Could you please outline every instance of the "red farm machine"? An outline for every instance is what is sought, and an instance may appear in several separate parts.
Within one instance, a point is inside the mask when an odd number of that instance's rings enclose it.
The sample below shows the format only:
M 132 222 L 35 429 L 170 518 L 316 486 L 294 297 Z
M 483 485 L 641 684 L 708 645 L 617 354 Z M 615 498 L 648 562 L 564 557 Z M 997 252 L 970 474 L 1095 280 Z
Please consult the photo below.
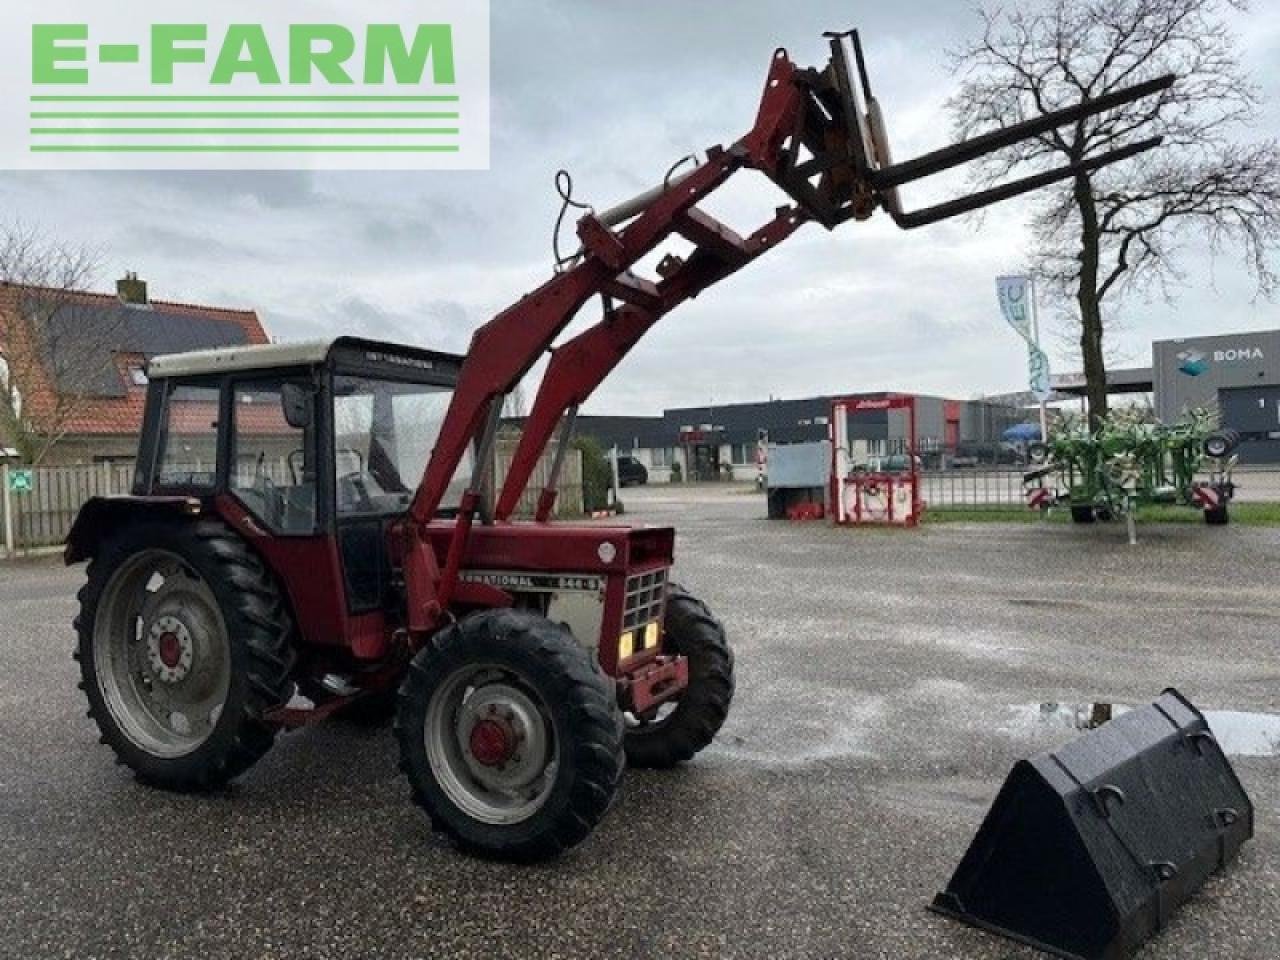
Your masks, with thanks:
M 917 434 L 916 397 L 908 395 L 890 395 L 876 398 L 837 398 L 833 400 L 830 421 L 832 448 L 829 500 L 832 505 L 832 520 L 842 525 L 883 525 L 915 527 L 921 522 L 926 506 L 923 499 Z M 849 424 L 851 416 L 870 412 L 885 415 L 896 413 L 905 418 L 902 451 L 865 464 L 853 462 L 849 440 Z
M 900 186 L 1165 88 L 1173 78 L 1161 78 L 902 163 L 893 163 L 856 34 L 830 35 L 832 58 L 822 70 L 797 68 L 782 49 L 773 54 L 756 122 L 745 136 L 630 202 L 578 220 L 579 251 L 559 262 L 553 277 L 477 330 L 465 357 L 344 337 L 324 345 L 269 345 L 162 357 L 153 360 L 133 495 L 89 501 L 77 519 L 65 550 L 68 563 L 89 561 L 76 626 L 83 686 L 103 740 L 144 782 L 181 791 L 214 788 L 243 773 L 270 748 L 277 733 L 343 711 L 394 712 L 403 772 L 434 826 L 467 850 L 521 861 L 548 857 L 586 838 L 610 806 L 625 764 L 665 768 L 688 760 L 712 741 L 726 716 L 734 688 L 732 656 L 722 626 L 704 604 L 671 582 L 673 530 L 552 523 L 558 463 L 530 522 L 511 519 L 537 463 L 558 432 L 562 456 L 579 406 L 660 318 L 774 248 L 811 220 L 829 229 L 884 209 L 904 229 L 930 224 L 1138 154 L 1156 144 L 1150 140 L 924 210 L 903 210 Z M 698 206 L 744 169 L 767 176 L 791 201 L 751 233 L 738 234 Z M 504 483 L 494 491 L 491 474 L 503 400 L 548 350 L 551 357 Z M 687 256 L 665 255 L 651 280 L 632 272 L 635 265 L 677 235 L 694 246 Z M 595 297 L 603 305 L 600 322 L 553 348 L 571 319 Z

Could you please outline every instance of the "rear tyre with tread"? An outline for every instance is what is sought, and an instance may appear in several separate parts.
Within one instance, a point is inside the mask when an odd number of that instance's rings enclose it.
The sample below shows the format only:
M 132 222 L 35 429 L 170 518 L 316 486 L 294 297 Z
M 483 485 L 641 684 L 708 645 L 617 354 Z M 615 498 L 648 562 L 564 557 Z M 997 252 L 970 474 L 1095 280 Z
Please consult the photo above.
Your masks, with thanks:
M 689 662 L 689 685 L 668 714 L 646 722 L 639 721 L 629 726 L 625 742 L 628 763 L 633 767 L 665 769 L 686 762 L 712 742 L 726 719 L 735 690 L 734 659 L 722 624 L 703 602 L 675 583 L 669 586 L 666 604 L 664 648 L 687 657 Z
M 1093 506 L 1076 506 L 1072 505 L 1070 509 L 1072 522 L 1078 524 L 1091 524 L 1095 522 L 1096 518 L 1095 510 Z
M 143 782 L 169 789 L 189 791 L 217 788 L 246 771 L 271 748 L 278 730 L 265 716 L 292 696 L 293 626 L 283 595 L 267 568 L 236 534 L 219 520 L 202 519 L 183 522 L 147 521 L 130 525 L 102 542 L 87 568 L 87 582 L 78 594 L 80 610 L 75 622 L 81 683 L 102 739 Z
M 1204 518 L 1207 525 L 1218 526 L 1229 525 L 1229 511 L 1227 505 L 1224 503 L 1218 507 L 1204 510 Z
M 428 813 L 433 827 L 467 852 L 521 863 L 551 858 L 585 839 L 610 808 L 623 770 L 622 721 L 611 682 L 567 628 L 529 611 L 502 609 L 477 612 L 439 631 L 413 660 L 401 689 L 395 727 L 401 755 L 400 766 L 410 781 L 414 801 Z

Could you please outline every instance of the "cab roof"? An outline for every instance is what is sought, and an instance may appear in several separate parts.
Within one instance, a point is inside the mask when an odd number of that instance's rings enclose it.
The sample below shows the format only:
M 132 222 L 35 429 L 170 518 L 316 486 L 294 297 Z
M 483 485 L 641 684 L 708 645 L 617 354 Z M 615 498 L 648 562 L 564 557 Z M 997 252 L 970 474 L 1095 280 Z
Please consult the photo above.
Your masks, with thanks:
M 154 357 L 147 365 L 147 375 L 152 379 L 246 371 L 326 365 L 337 352 L 363 354 L 366 358 L 392 362 L 407 361 L 412 365 L 429 364 L 461 365 L 463 358 L 456 355 L 426 350 L 408 345 L 377 341 L 354 337 L 339 337 L 330 339 L 259 345 L 244 345 L 194 351 Z

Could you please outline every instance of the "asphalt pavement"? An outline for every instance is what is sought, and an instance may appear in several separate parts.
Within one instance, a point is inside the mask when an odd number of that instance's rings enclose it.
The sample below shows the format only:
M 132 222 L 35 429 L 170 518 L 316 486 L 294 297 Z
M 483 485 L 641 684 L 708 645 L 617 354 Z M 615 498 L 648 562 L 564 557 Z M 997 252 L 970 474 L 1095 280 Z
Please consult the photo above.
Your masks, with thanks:
M 719 488 L 627 492 L 630 520 L 679 526 L 677 577 L 724 618 L 737 651 L 738 697 L 720 740 L 693 763 L 673 773 L 628 773 L 617 804 L 591 839 L 553 864 L 521 868 L 469 859 L 433 838 L 398 771 L 391 733 L 332 723 L 285 736 L 267 757 L 230 789 L 212 796 L 176 796 L 141 787 L 100 745 L 76 684 L 70 625 L 82 572 L 47 561 L 0 564 L 0 958 L 594 958 L 1025 958 L 1039 955 L 931 914 L 924 907 L 950 875 L 1014 761 L 1079 736 L 1068 721 L 1078 703 L 1144 704 L 1173 684 L 1203 708 L 1280 715 L 1278 531 L 1258 528 L 1144 527 L 1140 546 L 1129 547 L 1120 526 L 947 525 L 908 531 L 857 531 L 765 521 L 763 499 Z M 1142 954 L 1143 960 L 1274 960 L 1280 956 L 1280 759 L 1263 746 L 1233 760 L 1257 808 L 1257 835 L 1226 873 L 1213 879 Z

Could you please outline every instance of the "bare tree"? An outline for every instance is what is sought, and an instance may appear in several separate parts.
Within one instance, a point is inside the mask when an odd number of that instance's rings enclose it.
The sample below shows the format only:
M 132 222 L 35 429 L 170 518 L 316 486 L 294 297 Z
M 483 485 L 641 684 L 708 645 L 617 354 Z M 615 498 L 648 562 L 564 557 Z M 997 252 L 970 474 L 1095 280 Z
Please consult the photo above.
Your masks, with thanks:
M 977 40 L 951 54 L 964 83 L 948 105 L 961 136 L 1009 124 L 1171 72 L 1179 80 L 1163 93 L 1045 135 L 987 159 L 977 175 L 985 184 L 1020 170 L 1036 170 L 1084 159 L 1150 137 L 1163 137 L 1163 146 L 1134 160 L 1078 176 L 1048 194 L 1033 220 L 1032 270 L 1057 294 L 1074 299 L 1091 420 L 1097 423 L 1107 412 L 1105 337 L 1109 309 L 1129 292 L 1154 292 L 1170 299 L 1183 278 L 1181 242 L 1198 235 L 1215 255 L 1227 247 L 1239 252 L 1264 296 L 1275 292 L 1278 277 L 1268 259 L 1280 239 L 1280 147 L 1275 140 L 1251 142 L 1244 138 L 1261 105 L 1258 89 L 1244 73 L 1236 54 L 1237 41 L 1227 21 L 1232 11 L 1247 11 L 1247 0 L 1041 0 L 1016 7 L 980 9 L 983 30 Z
M 124 322 L 124 309 L 96 311 L 82 319 L 73 314 L 97 271 L 99 258 L 95 250 L 51 241 L 36 228 L 20 223 L 0 227 L 0 281 L 4 286 L 0 309 L 0 439 L 15 449 L 23 463 L 38 466 L 65 435 L 73 418 L 82 410 L 103 372 L 114 364 L 119 332 Z

